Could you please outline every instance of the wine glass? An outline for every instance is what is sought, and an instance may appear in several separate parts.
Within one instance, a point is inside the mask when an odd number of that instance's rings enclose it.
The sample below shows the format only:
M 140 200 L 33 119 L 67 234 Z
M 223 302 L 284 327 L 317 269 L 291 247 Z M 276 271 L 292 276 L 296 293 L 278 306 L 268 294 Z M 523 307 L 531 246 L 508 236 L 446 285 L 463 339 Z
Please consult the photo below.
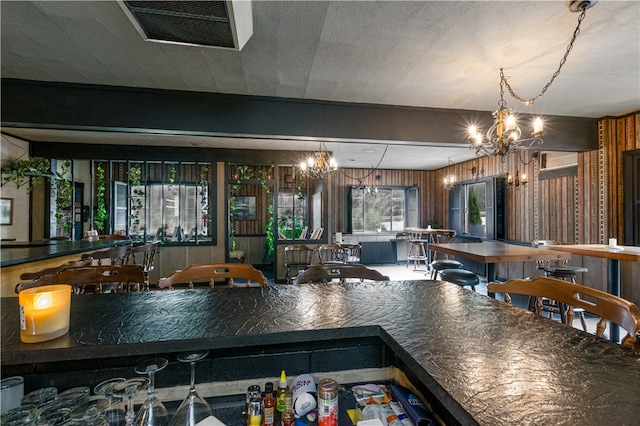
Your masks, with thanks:
M 147 374 L 150 383 L 147 389 L 147 398 L 138 412 L 136 416 L 135 423 L 139 426 L 168 426 L 169 422 L 169 414 L 162 402 L 156 397 L 154 391 L 155 373 L 165 368 L 168 364 L 168 360 L 163 358 L 155 358 L 143 362 L 137 365 L 135 369 L 136 373 L 141 374 Z
M 195 367 L 196 361 L 203 359 L 208 355 L 208 350 L 197 351 L 182 353 L 177 356 L 178 361 L 190 363 L 191 374 L 190 387 L 187 397 L 183 401 L 175 413 L 172 422 L 172 426 L 193 426 L 208 417 L 213 415 L 212 409 L 206 401 L 197 394 L 195 387 Z
M 114 395 L 114 386 L 118 383 L 126 382 L 126 379 L 120 377 L 106 380 L 98 384 L 94 388 L 94 393 L 97 395 L 104 396 L 109 403 L 109 407 L 105 410 L 105 416 L 110 426 L 125 426 L 125 410 L 122 404 L 123 398 Z
M 124 398 L 126 397 L 128 402 L 127 407 L 127 411 L 125 417 L 125 422 L 126 426 L 133 426 L 135 415 L 134 410 L 133 397 L 137 392 L 148 388 L 150 382 L 149 378 L 139 377 L 115 383 L 113 386 L 113 395 L 117 397 Z
M 70 420 L 75 424 L 87 426 L 107 426 L 108 424 L 105 414 L 110 405 L 109 400 L 103 395 L 95 395 L 90 397 L 71 411 L 70 416 Z

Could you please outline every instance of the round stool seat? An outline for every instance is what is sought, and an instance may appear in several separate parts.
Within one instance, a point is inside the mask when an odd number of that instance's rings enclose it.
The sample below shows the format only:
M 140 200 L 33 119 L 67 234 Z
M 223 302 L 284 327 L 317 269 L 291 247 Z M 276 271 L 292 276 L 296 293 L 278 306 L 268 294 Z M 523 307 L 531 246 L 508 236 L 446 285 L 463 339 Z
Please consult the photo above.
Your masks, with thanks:
M 446 259 L 443 259 L 439 260 L 435 260 L 430 263 L 431 267 L 437 271 L 441 271 L 447 269 L 459 269 L 463 266 L 461 262 L 454 260 Z
M 568 280 L 574 282 L 575 282 L 575 277 L 577 273 L 583 273 L 588 272 L 588 268 L 573 266 L 554 266 L 545 268 L 545 275 L 550 277 Z
M 475 290 L 475 285 L 479 285 L 479 277 L 474 273 L 468 270 L 462 269 L 446 269 L 440 273 L 442 280 L 451 282 L 456 284 L 460 286 L 471 286 L 472 290 Z
M 432 270 L 431 275 L 431 280 L 436 279 L 438 272 L 448 269 L 459 269 L 463 267 L 462 263 L 455 260 L 447 259 L 441 259 L 439 260 L 435 260 L 430 263 L 431 269 Z

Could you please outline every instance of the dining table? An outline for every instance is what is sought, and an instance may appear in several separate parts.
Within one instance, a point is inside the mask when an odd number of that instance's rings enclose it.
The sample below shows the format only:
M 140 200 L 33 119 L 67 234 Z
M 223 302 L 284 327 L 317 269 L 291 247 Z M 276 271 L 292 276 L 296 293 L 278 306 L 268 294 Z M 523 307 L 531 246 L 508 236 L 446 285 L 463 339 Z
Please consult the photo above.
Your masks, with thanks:
M 483 263 L 486 265 L 486 274 L 487 282 L 494 282 L 497 280 L 496 273 L 496 264 L 499 263 L 541 261 L 550 260 L 568 260 L 571 256 L 570 252 L 551 250 L 540 250 L 534 247 L 516 245 L 492 241 L 484 241 L 480 243 L 463 243 L 431 244 L 431 249 L 435 251 Z M 496 296 L 492 293 L 490 293 L 491 298 Z
M 602 258 L 607 259 L 608 267 L 608 292 L 613 295 L 620 297 L 620 289 L 621 285 L 620 274 L 620 261 L 629 261 L 633 262 L 640 261 L 640 247 L 634 246 L 612 246 L 600 244 L 551 244 L 538 246 L 541 248 L 583 256 Z M 619 326 L 612 323 L 610 333 L 610 339 L 619 343 L 620 339 Z

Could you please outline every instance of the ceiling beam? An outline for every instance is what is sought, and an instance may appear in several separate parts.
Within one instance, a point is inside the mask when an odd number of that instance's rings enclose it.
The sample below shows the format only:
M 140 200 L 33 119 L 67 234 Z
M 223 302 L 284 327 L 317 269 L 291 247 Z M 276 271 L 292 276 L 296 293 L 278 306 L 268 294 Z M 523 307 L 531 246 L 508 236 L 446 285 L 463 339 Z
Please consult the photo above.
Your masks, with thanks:
M 445 144 L 458 144 L 466 142 L 466 127 L 472 122 L 482 129 L 488 129 L 492 123 L 491 112 L 330 102 L 311 100 L 136 88 L 47 82 L 13 79 L 2 79 L 2 126 L 12 127 L 78 130 L 133 132 L 205 136 L 215 136 L 299 140 L 348 141 L 387 141 L 391 143 L 419 142 Z M 559 116 L 545 116 L 544 150 L 583 151 L 597 149 L 597 119 Z M 525 114 L 519 114 L 521 122 L 528 122 Z

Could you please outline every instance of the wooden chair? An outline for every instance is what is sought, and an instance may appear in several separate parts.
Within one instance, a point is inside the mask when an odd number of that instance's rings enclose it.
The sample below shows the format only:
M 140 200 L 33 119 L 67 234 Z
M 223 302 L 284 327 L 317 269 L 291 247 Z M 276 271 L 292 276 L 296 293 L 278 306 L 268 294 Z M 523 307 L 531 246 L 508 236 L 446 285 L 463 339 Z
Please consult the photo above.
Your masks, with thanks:
M 134 289 L 139 290 L 145 279 L 142 267 L 137 265 L 110 265 L 108 266 L 92 266 L 72 268 L 66 269 L 56 273 L 45 275 L 33 280 L 19 283 L 15 288 L 16 294 L 25 289 L 47 285 L 56 284 L 68 284 L 72 286 L 74 293 L 84 293 L 91 288 L 91 292 L 98 293 L 109 291 L 119 292 Z
M 267 280 L 261 271 L 254 268 L 251 264 L 231 263 L 222 263 L 220 264 L 199 264 L 191 265 L 183 270 L 179 270 L 172 273 L 169 277 L 161 278 L 158 283 L 158 288 L 163 289 L 174 289 L 174 285 L 179 284 L 187 284 L 186 288 L 192 289 L 195 288 L 194 283 L 202 282 L 206 280 L 210 288 L 214 288 L 215 281 L 225 280 L 230 288 L 234 287 L 233 279 L 243 279 L 247 281 L 245 287 L 250 287 L 252 281 L 257 283 L 261 286 L 267 286 Z
M 284 264 L 286 271 L 285 279 L 287 283 L 291 283 L 295 275 L 301 270 L 306 268 L 311 265 L 315 251 L 311 249 L 308 246 L 301 244 L 291 245 L 285 246 L 283 250 Z
M 572 324 L 573 315 L 571 307 L 576 306 L 600 317 L 596 330 L 596 335 L 602 338 L 606 325 L 605 321 L 609 320 L 626 330 L 628 334 L 622 341 L 622 347 L 634 347 L 636 335 L 640 330 L 640 309 L 632 303 L 626 300 L 608 293 L 563 280 L 547 277 L 538 277 L 531 279 L 524 279 L 511 280 L 504 283 L 488 283 L 488 292 L 497 293 L 504 293 L 505 302 L 510 303 L 509 293 L 526 295 L 538 298 L 535 308 L 536 313 L 542 315 L 541 297 L 547 298 L 568 306 L 567 318 L 571 319 L 567 323 Z
M 25 281 L 32 280 L 39 278 L 45 275 L 49 275 L 57 273 L 67 269 L 80 267 L 84 267 L 91 266 L 92 260 L 90 259 L 84 259 L 86 260 L 75 261 L 71 261 L 61 265 L 57 267 L 48 268 L 33 272 L 28 272 L 20 274 L 20 279 Z
M 138 265 L 142 266 L 145 277 L 144 289 L 149 291 L 149 274 L 154 268 L 154 261 L 157 250 L 158 243 L 150 243 L 141 245 L 128 248 L 124 262 L 125 264 L 132 265 Z
M 338 244 L 322 244 L 316 248 L 319 258 L 320 264 L 345 264 L 345 252 L 343 248 Z
M 313 230 L 309 238 L 309 239 L 313 240 L 317 240 L 321 239 L 324 229 L 322 228 L 318 228 Z
M 312 282 L 327 282 L 337 278 L 342 282 L 349 278 L 364 280 L 383 281 L 388 281 L 390 278 L 373 269 L 370 269 L 363 265 L 349 264 L 341 265 L 312 265 L 305 269 L 299 272 L 294 281 L 294 284 L 298 284 Z
M 84 260 L 91 259 L 92 261 L 92 265 L 97 266 L 118 265 L 122 265 L 126 264 L 129 254 L 129 250 L 131 246 L 127 244 L 128 245 L 121 245 L 110 248 L 106 250 L 102 250 L 94 252 L 82 254 L 80 258 Z

